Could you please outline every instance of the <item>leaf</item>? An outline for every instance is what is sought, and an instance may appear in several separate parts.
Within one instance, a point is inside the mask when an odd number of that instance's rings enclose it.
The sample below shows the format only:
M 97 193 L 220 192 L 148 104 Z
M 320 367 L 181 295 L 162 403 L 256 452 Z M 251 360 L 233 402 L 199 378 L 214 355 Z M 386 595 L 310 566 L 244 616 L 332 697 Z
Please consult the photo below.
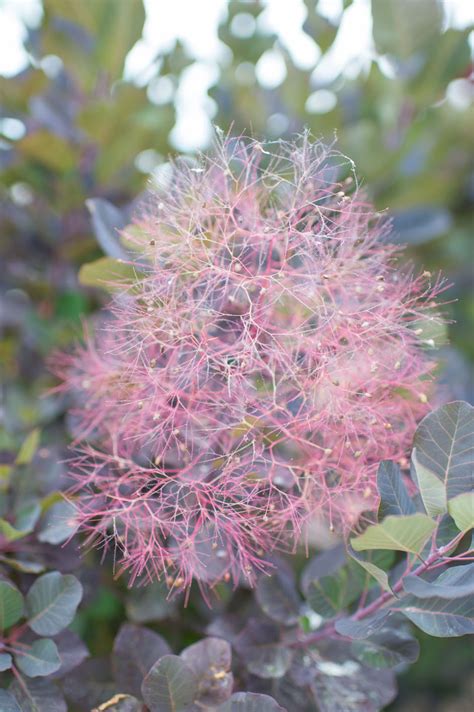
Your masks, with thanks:
M 374 551 L 356 552 L 348 543 L 347 550 L 352 559 L 365 570 L 366 570 L 369 575 L 375 579 L 384 590 L 391 591 L 388 575 L 386 571 L 379 566 L 384 565 L 388 567 L 392 565 L 394 555 L 389 552 L 380 552 Z M 380 553 L 384 553 L 384 558 L 380 558 Z M 388 558 L 385 557 L 389 554 Z
M 385 623 L 390 614 L 389 609 L 381 609 L 371 616 L 358 620 L 354 617 L 340 618 L 334 622 L 336 631 L 342 635 L 355 639 L 362 639 L 367 638 L 379 630 Z
M 144 678 L 157 660 L 163 656 L 171 653 L 169 646 L 163 638 L 152 630 L 125 622 L 121 627 L 118 634 L 115 638 L 112 657 L 112 663 L 115 679 L 121 691 L 137 696 L 141 696 L 141 687 Z
M 314 557 L 304 569 L 301 579 L 301 589 L 306 596 L 312 582 L 324 576 L 332 575 L 346 563 L 346 554 L 344 546 L 341 544 Z
M 453 566 L 432 581 L 428 581 L 418 576 L 408 575 L 403 580 L 403 586 L 405 591 L 413 594 L 419 598 L 429 598 L 434 597 L 450 599 L 474 595 L 474 563 L 464 564 L 466 565 Z
M 458 495 L 449 501 L 448 506 L 449 513 L 454 520 L 456 525 L 461 532 L 466 532 L 474 528 L 474 492 L 469 492 Z
M 412 553 L 419 553 L 425 543 L 436 527 L 436 523 L 424 514 L 418 513 L 412 515 L 398 516 L 389 516 L 379 524 L 369 526 L 363 534 L 351 539 L 352 547 L 357 551 L 372 549 L 383 549 L 404 551 Z
M 0 653 L 0 672 L 6 671 L 7 670 L 11 668 L 12 664 L 12 656 L 8 653 Z M 1 706 L 0 709 L 2 709 Z
M 66 541 L 74 532 L 77 526 L 75 523 L 76 509 L 72 503 L 63 501 L 54 504 L 48 508 L 43 518 L 37 537 L 39 541 L 51 544 L 60 544 Z
M 214 707 L 226 701 L 231 696 L 233 685 L 233 675 L 230 671 L 231 663 L 231 648 L 228 642 L 222 639 L 209 637 L 188 647 L 181 653 L 181 657 L 194 673 L 198 681 L 198 694 L 196 700 L 200 705 Z
M 24 602 L 23 597 L 19 590 L 12 584 L 8 581 L 0 580 L 0 630 L 4 630 L 15 624 L 23 615 L 24 607 Z
M 19 451 L 15 461 L 15 465 L 24 465 L 29 464 L 32 460 L 35 453 L 39 445 L 40 433 L 39 429 L 35 429 L 30 432 L 26 439 L 24 441 Z
M 42 679 L 23 678 L 21 683 L 16 679 L 8 689 L 18 703 L 22 712 L 67 712 L 66 702 L 58 688 L 48 680 Z
M 35 527 L 41 513 L 41 507 L 38 500 L 34 500 L 28 502 L 20 507 L 15 513 L 15 527 L 26 534 L 31 532 Z
M 26 606 L 29 627 L 39 635 L 54 635 L 58 633 L 71 623 L 75 615 L 77 607 L 82 597 L 82 584 L 72 575 L 63 575 L 58 572 L 52 572 L 43 575 L 34 582 L 26 596 Z
M 261 576 L 258 580 L 255 593 L 256 600 L 263 612 L 270 618 L 275 621 L 284 625 L 293 625 L 297 623 L 299 617 L 301 602 L 292 579 L 283 572 L 279 571 L 271 576 Z
M 292 658 L 292 651 L 287 647 L 281 644 L 279 627 L 272 623 L 255 619 L 250 619 L 244 628 L 234 641 L 234 646 L 246 667 L 251 673 L 265 679 L 282 677 L 288 671 Z
M 120 290 L 134 284 L 140 278 L 140 273 L 136 266 L 110 257 L 103 257 L 95 261 L 84 265 L 80 268 L 78 277 L 81 284 L 85 286 L 94 287 L 99 287 L 108 291 Z
M 86 200 L 86 205 L 91 215 L 93 229 L 98 242 L 105 254 L 111 257 L 119 259 L 127 259 L 127 253 L 123 248 L 120 242 L 118 233 L 126 226 L 127 222 L 122 211 L 117 208 L 107 200 L 100 198 Z
M 392 668 L 404 663 L 414 663 L 418 659 L 419 653 L 419 644 L 417 640 L 404 630 L 389 628 L 375 633 L 371 636 L 362 640 L 353 641 L 351 648 L 353 654 L 359 660 L 370 667 L 377 669 L 383 669 Z
M 61 663 L 56 645 L 52 639 L 39 639 L 34 641 L 30 647 L 15 655 L 15 661 L 17 666 L 22 672 L 30 677 L 42 677 L 47 676 L 56 671 L 60 668 Z
M 191 704 L 197 696 L 198 690 L 198 683 L 193 672 L 180 657 L 173 655 L 166 655 L 153 665 L 142 684 L 142 694 L 144 700 L 152 712 L 179 712 Z
M 363 587 L 363 583 L 354 573 L 353 569 L 345 566 L 332 576 L 326 576 L 312 582 L 308 589 L 307 600 L 312 609 L 324 618 L 332 618 L 349 605 L 361 592 Z
M 433 517 L 447 512 L 447 499 L 445 483 L 436 476 L 431 470 L 420 463 L 417 458 L 416 448 L 414 448 L 412 454 L 412 460 L 415 471 L 417 483 L 427 515 Z
M 351 654 L 345 641 L 330 640 L 318 643 L 318 655 L 314 665 L 313 677 L 308 680 L 314 697 L 315 707 L 319 712 L 377 712 L 382 709 L 392 701 L 396 694 L 395 678 L 392 672 L 387 670 L 380 670 L 376 671 L 355 660 Z
M 419 598 L 410 594 L 401 599 L 391 606 L 392 610 L 400 611 L 422 630 L 435 637 L 457 637 L 462 635 L 474 633 L 474 597 L 470 596 L 453 599 L 446 599 L 438 597 L 426 598 Z
M 0 689 L 0 709 L 3 712 L 22 712 L 22 711 L 14 697 L 7 691 L 3 689 Z
M 473 416 L 474 408 L 467 403 L 460 401 L 455 401 L 440 408 L 426 416 L 419 425 L 415 434 L 414 443 L 418 463 L 427 468 L 445 484 L 448 500 L 462 493 L 472 491 L 473 483 L 474 421 Z
M 399 466 L 395 463 L 390 461 L 382 461 L 379 466 L 377 476 L 377 485 L 380 496 L 379 517 L 382 519 L 389 515 L 407 515 L 415 513 L 416 509 L 410 497 L 403 481 Z
M 61 664 L 59 669 L 51 675 L 52 679 L 59 679 L 65 676 L 72 670 L 77 667 L 89 656 L 89 652 L 86 646 L 79 636 L 73 631 L 66 629 L 56 636 L 54 640 L 56 644 Z
M 264 694 L 245 692 L 237 692 L 229 700 L 218 708 L 218 712 L 286 712 L 286 710 L 282 707 L 272 698 Z
M 3 536 L 7 541 L 12 542 L 25 536 L 30 532 L 16 529 L 15 527 L 11 525 L 8 521 L 4 519 L 0 519 L 0 531 Z

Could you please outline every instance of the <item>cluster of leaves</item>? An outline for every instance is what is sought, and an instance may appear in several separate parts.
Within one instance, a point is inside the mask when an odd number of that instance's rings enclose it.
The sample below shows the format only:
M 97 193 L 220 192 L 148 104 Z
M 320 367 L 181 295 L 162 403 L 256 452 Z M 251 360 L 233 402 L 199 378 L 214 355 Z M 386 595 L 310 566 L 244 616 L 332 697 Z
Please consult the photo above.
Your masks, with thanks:
M 376 520 L 361 523 L 364 531 L 354 533 L 349 542 L 318 554 L 304 566 L 297 585 L 293 570 L 286 561 L 273 557 L 274 574 L 261 577 L 253 594 L 222 584 L 216 610 L 194 610 L 195 641 L 175 656 L 168 641 L 153 628 L 166 629 L 167 618 L 174 626 L 182 613 L 182 600 L 166 600 L 166 587 L 159 583 L 127 593 L 126 604 L 129 621 L 120 626 L 110 658 L 92 658 L 76 633 L 69 629 L 82 595 L 82 586 L 73 575 L 54 572 L 43 573 L 31 583 L 32 574 L 15 567 L 18 586 L 4 575 L 0 581 L 1 677 L 6 689 L 0 690 L 1 709 L 46 712 L 66 710 L 66 699 L 72 710 L 122 712 L 185 712 L 201 709 L 217 712 L 239 712 L 291 710 L 334 712 L 345 710 L 378 712 L 396 696 L 395 674 L 417 660 L 420 648 L 409 623 L 436 637 L 454 637 L 474 633 L 474 497 L 472 483 L 473 408 L 464 402 L 453 402 L 427 415 L 415 434 L 411 475 L 408 479 L 394 462 L 381 462 L 378 474 L 380 504 Z M 33 435 L 22 446 L 16 458 L 20 463 L 32 456 Z M 2 524 L 2 541 L 10 530 Z

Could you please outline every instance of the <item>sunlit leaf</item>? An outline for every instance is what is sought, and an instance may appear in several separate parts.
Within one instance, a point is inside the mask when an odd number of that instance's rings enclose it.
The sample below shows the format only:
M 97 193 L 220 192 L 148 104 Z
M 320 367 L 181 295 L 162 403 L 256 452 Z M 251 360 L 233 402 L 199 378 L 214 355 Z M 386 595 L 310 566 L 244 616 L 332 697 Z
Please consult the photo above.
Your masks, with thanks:
M 448 509 L 451 516 L 454 520 L 458 529 L 462 532 L 466 532 L 474 528 L 474 492 L 467 492 L 456 496 L 448 502 Z
M 357 551 L 372 549 L 383 549 L 404 551 L 414 553 L 419 553 L 425 543 L 436 527 L 436 523 L 427 516 L 420 513 L 403 516 L 389 516 L 379 524 L 369 526 L 363 534 L 351 539 L 352 547 Z

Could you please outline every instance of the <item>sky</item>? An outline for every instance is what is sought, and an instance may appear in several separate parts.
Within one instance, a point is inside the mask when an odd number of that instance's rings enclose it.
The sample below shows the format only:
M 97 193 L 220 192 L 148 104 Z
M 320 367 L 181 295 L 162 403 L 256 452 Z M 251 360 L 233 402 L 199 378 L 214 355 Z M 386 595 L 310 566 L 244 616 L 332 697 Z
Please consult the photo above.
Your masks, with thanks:
M 171 135 L 171 142 L 180 150 L 192 150 L 206 145 L 212 130 L 210 125 L 217 108 L 206 92 L 219 78 L 219 66 L 225 66 L 230 51 L 217 37 L 218 24 L 227 16 L 228 0 L 144 0 L 147 16 L 142 38 L 130 52 L 126 62 L 125 75 L 140 84 L 146 84 L 156 70 L 153 61 L 160 50 L 169 50 L 179 38 L 195 62 L 184 71 L 175 98 L 178 119 Z M 275 32 L 281 45 L 289 52 L 295 64 L 305 69 L 313 69 L 312 82 L 323 86 L 341 73 L 352 76 L 369 68 L 372 55 L 370 0 L 355 0 L 342 17 L 335 43 L 322 59 L 319 47 L 302 29 L 305 13 L 304 0 L 264 0 L 265 11 L 259 15 L 257 27 L 251 15 L 242 11 L 237 17 L 231 29 L 236 34 L 247 37 L 255 32 Z M 26 30 L 25 23 L 34 26 L 41 20 L 41 0 L 0 0 L 0 75 L 13 76 L 27 65 L 27 58 L 23 45 Z M 277 47 L 264 53 L 255 67 L 256 80 L 264 87 L 277 87 L 287 74 L 283 57 Z M 474 23 L 474 0 L 443 0 L 447 19 L 450 25 L 461 28 Z M 332 110 L 336 97 L 330 90 L 320 89 L 308 98 L 307 109 L 322 112 Z M 330 20 L 339 23 L 342 13 L 342 0 L 319 0 L 318 10 Z M 172 88 L 166 80 L 158 79 L 149 88 L 150 98 L 158 103 L 168 100 Z

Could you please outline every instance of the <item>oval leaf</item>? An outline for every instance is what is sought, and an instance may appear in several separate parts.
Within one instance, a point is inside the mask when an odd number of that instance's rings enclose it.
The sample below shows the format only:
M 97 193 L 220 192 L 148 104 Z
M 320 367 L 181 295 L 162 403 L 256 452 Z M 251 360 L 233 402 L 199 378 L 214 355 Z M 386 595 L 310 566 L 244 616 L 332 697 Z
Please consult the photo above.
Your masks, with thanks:
M 63 575 L 58 572 L 51 572 L 40 577 L 31 587 L 26 597 L 26 605 L 29 627 L 39 635 L 55 635 L 71 623 L 75 615 L 77 607 L 82 597 L 82 585 L 73 575 Z
M 178 712 L 183 710 L 193 702 L 198 693 L 197 681 L 193 672 L 180 657 L 172 655 L 166 655 L 154 664 L 145 678 L 142 685 L 142 695 L 151 712 Z
M 223 639 L 210 637 L 200 641 L 188 647 L 181 653 L 181 657 L 194 673 L 199 681 L 198 700 L 201 705 L 213 707 L 226 701 L 231 696 L 233 685 L 233 675 L 230 671 L 232 654 L 230 644 Z
M 53 640 L 47 639 L 40 639 L 33 642 L 31 646 L 20 654 L 15 654 L 15 661 L 18 668 L 26 675 L 30 677 L 43 677 L 55 672 L 60 668 L 61 663 L 56 645 Z

